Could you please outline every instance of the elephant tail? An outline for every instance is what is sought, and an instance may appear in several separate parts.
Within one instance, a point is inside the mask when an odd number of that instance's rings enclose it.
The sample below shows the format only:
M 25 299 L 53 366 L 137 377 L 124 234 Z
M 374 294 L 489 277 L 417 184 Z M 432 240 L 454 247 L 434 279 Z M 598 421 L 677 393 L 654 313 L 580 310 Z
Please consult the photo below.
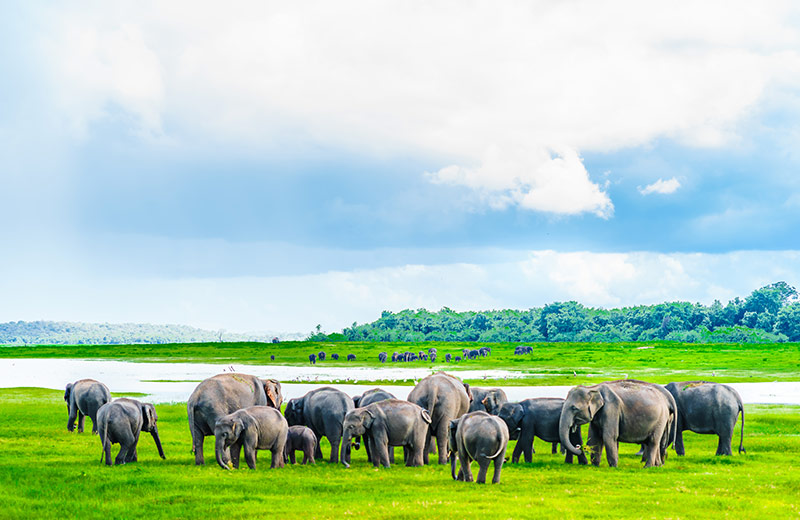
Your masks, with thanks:
M 100 463 L 102 464 L 104 461 L 104 457 L 108 456 L 108 460 L 110 460 L 110 444 L 107 433 L 108 427 L 108 420 L 105 420 L 103 426 L 103 434 L 101 438 L 101 447 L 102 447 Z M 108 455 L 105 454 L 108 453 Z
M 502 451 L 503 451 L 504 447 L 504 446 L 501 439 L 500 445 L 497 451 L 492 455 L 485 455 L 488 459 L 492 460 L 499 456 Z
M 739 453 L 747 453 L 743 446 L 743 434 L 745 419 L 745 414 L 743 404 L 740 398 L 739 400 L 739 410 L 741 413 L 741 421 L 740 440 Z

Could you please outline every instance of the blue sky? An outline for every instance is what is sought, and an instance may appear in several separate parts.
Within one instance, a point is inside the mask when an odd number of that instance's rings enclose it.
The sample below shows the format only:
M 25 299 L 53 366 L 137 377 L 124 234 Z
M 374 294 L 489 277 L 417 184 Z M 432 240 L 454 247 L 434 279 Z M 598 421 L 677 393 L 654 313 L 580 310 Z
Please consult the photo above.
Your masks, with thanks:
M 605 307 L 675 300 L 724 301 L 780 279 L 800 286 L 800 206 L 799 145 L 800 31 L 797 12 L 789 3 L 685 2 L 656 7 L 634 2 L 503 3 L 325 2 L 296 4 L 246 2 L 225 12 L 182 3 L 77 4 L 8 6 L 0 26 L 0 161 L 1 217 L 0 321 L 45 319 L 90 321 L 178 323 L 240 331 L 307 331 L 318 323 L 328 330 L 375 319 L 384 308 L 526 308 L 568 298 Z

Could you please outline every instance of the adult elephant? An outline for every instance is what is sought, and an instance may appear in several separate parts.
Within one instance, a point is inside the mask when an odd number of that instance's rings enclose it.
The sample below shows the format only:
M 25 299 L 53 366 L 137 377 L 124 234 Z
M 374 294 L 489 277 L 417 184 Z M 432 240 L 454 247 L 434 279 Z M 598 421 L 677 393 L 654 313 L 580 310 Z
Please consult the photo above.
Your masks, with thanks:
M 320 387 L 309 392 L 300 398 L 288 400 L 284 413 L 289 426 L 301 425 L 309 427 L 318 439 L 326 436 L 331 445 L 330 463 L 339 463 L 339 449 L 343 432 L 343 422 L 346 414 L 355 408 L 353 401 L 346 393 L 331 387 Z M 318 442 L 316 449 L 316 458 L 322 458 L 321 449 Z
M 577 456 L 582 453 L 570 440 L 569 432 L 583 424 L 589 423 L 588 442 L 591 452 L 592 465 L 599 465 L 603 447 L 607 450 L 607 461 L 612 468 L 618 465 L 618 441 L 643 444 L 645 467 L 662 466 L 667 447 L 674 439 L 675 429 L 673 425 L 676 419 L 677 411 L 674 399 L 660 385 L 634 380 L 620 380 L 589 386 L 578 386 L 570 390 L 564 403 L 559 422 L 559 436 L 562 446 Z
M 97 413 L 102 406 L 111 401 L 110 391 L 106 385 L 98 381 L 91 379 L 82 379 L 73 383 L 67 384 L 64 397 L 67 404 L 69 417 L 67 427 L 70 432 L 74 431 L 76 418 L 78 422 L 78 433 L 84 432 L 84 424 L 86 416 L 90 417 L 92 424 L 92 433 L 97 435 L 98 431 Z
M 742 413 L 739 453 L 745 452 L 743 445 L 744 411 L 741 398 L 737 391 L 731 387 L 723 384 L 703 381 L 689 381 L 668 383 L 665 388 L 674 398 L 678 410 L 676 427 L 675 450 L 680 457 L 685 454 L 682 432 L 686 430 L 701 434 L 714 434 L 718 436 L 718 446 L 715 455 L 732 455 L 731 444 L 738 415 Z
M 428 410 L 431 417 L 431 423 L 427 437 L 428 450 L 426 449 L 423 456 L 425 465 L 429 463 L 428 456 L 434 446 L 431 438 L 435 437 L 439 452 L 438 457 L 439 464 L 448 464 L 447 460 L 449 437 L 449 427 L 450 421 L 460 417 L 468 411 L 472 397 L 469 385 L 464 383 L 459 379 L 449 374 L 442 372 L 438 372 L 421 380 L 409 394 L 408 401 Z
M 497 415 L 506 423 L 511 439 L 517 440 L 511 461 L 516 464 L 522 454 L 526 463 L 532 462 L 534 436 L 543 440 L 554 445 L 553 453 L 556 453 L 555 444 L 559 442 L 559 427 L 563 406 L 565 400 L 560 398 L 533 398 L 514 403 L 506 403 L 502 405 Z M 579 425 L 569 431 L 569 436 L 573 445 L 582 445 L 581 426 Z M 565 462 L 571 464 L 573 460 L 573 453 L 566 450 Z M 581 452 L 578 456 L 579 464 L 587 464 L 586 456 Z
M 111 456 L 111 443 L 120 443 L 120 450 L 113 463 L 118 465 L 138 461 L 137 447 L 141 431 L 145 431 L 150 433 L 155 443 L 160 457 L 165 458 L 157 427 L 157 416 L 154 405 L 149 403 L 143 403 L 137 400 L 128 398 L 119 398 L 102 406 L 97 414 L 99 434 L 103 451 L 101 463 L 104 457 L 106 465 L 112 465 Z
M 396 396 L 386 391 L 379 388 L 375 388 L 365 392 L 359 396 L 352 397 L 355 408 L 365 407 L 373 403 L 390 399 L 396 399 Z M 365 448 L 367 455 L 368 462 L 373 462 L 372 458 L 371 447 L 369 443 L 365 443 Z M 354 445 L 356 449 L 360 449 L 361 439 L 361 435 L 354 437 Z M 394 448 L 389 446 L 389 459 L 391 463 L 394 463 Z
M 367 406 L 356 408 L 346 414 L 344 421 L 341 459 L 344 466 L 349 467 L 350 457 L 349 445 L 352 438 L 363 435 L 372 454 L 372 462 L 375 467 L 379 466 L 390 467 L 389 450 L 396 446 L 404 446 L 406 466 L 421 466 L 426 445 L 428 426 L 432 420 L 427 411 L 415 404 L 397 399 L 390 399 L 372 403 Z
M 187 404 L 188 420 L 192 438 L 192 450 L 195 455 L 195 464 L 200 465 L 204 464 L 203 446 L 205 437 L 213 435 L 217 420 L 238 410 L 252 406 L 269 406 L 279 410 L 283 400 L 280 383 L 275 379 L 264 380 L 252 375 L 233 373 L 224 373 L 206 379 L 199 384 L 189 398 Z
M 503 389 L 497 388 L 491 388 L 469 387 L 473 397 L 468 412 L 479 411 L 485 411 L 492 415 L 497 415 L 501 406 L 509 401 Z

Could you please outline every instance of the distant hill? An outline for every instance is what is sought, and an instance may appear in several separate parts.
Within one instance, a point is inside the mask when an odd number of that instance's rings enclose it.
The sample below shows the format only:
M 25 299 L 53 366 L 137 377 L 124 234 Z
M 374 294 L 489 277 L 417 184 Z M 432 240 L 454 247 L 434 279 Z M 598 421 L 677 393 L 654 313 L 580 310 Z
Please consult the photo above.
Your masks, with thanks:
M 247 341 L 270 342 L 275 338 L 282 340 L 302 340 L 309 334 L 297 333 L 268 333 L 249 334 L 231 333 L 224 331 L 210 331 L 183 325 L 159 325 L 136 323 L 127 323 L 119 324 L 45 321 L 17 322 L 0 323 L 0 345 L 67 344 L 146 344 L 233 341 Z

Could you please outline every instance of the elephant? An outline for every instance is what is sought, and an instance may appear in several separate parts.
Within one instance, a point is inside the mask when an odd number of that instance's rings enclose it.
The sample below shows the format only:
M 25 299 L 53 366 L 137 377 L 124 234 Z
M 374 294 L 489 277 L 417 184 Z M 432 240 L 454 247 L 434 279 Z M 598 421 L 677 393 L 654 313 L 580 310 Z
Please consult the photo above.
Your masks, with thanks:
M 64 399 L 67 404 L 69 417 L 67 427 L 70 432 L 74 431 L 76 418 L 78 422 L 78 433 L 84 432 L 84 422 L 86 416 L 90 417 L 92 424 L 92 434 L 98 434 L 97 413 L 101 407 L 111 401 L 110 391 L 106 385 L 98 381 L 91 379 L 82 379 L 73 383 L 67 384 L 64 396 Z
M 451 359 L 452 359 L 452 355 L 450 353 L 446 353 L 448 354 L 445 354 L 445 362 L 450 363 Z
M 316 355 L 312 353 L 312 354 L 309 355 L 309 360 L 310 364 L 316 364 Z
M 327 437 L 331 445 L 330 463 L 339 463 L 339 448 L 342 436 L 342 426 L 346 413 L 355 408 L 353 400 L 343 392 L 331 387 L 320 387 L 309 392 L 300 398 L 289 400 L 284 412 L 286 418 L 290 426 L 301 425 L 308 426 L 313 432 L 317 438 Z M 318 442 L 315 454 L 316 458 L 322 458 L 321 449 Z
M 428 464 L 428 453 L 434 453 L 434 445 L 431 438 L 435 437 L 439 452 L 438 457 L 439 464 L 447 464 L 447 458 L 449 437 L 448 430 L 449 421 L 457 418 L 468 412 L 472 396 L 469 385 L 457 378 L 444 372 L 437 372 L 421 380 L 409 394 L 408 401 L 418 405 L 429 411 L 432 421 L 428 431 L 427 441 L 428 446 L 423 455 L 425 464 Z
M 455 362 L 459 362 L 463 359 L 459 356 L 455 356 L 454 360 Z
M 235 373 L 224 373 L 206 379 L 199 384 L 189 398 L 187 404 L 188 420 L 192 437 L 192 450 L 195 455 L 195 465 L 204 465 L 203 445 L 205 436 L 213 435 L 217 420 L 240 409 L 252 406 L 270 406 L 279 410 L 283 400 L 280 383 L 275 379 L 263 380 L 255 376 Z
M 619 380 L 590 386 L 577 386 L 570 390 L 564 403 L 559 421 L 559 440 L 566 449 L 576 455 L 581 455 L 581 450 L 570 441 L 569 432 L 583 424 L 590 423 L 587 443 L 590 447 L 592 464 L 598 467 L 604 446 L 607 451 L 606 457 L 610 467 L 618 466 L 618 441 L 643 444 L 645 467 L 661 466 L 666 456 L 666 449 L 674 440 L 677 408 L 671 395 L 659 385 L 636 380 Z
M 664 387 L 673 397 L 677 405 L 676 435 L 674 448 L 678 456 L 683 456 L 685 452 L 682 431 L 687 430 L 702 434 L 714 434 L 718 436 L 718 446 L 715 455 L 732 455 L 731 443 L 738 414 L 742 413 L 739 453 L 745 452 L 743 445 L 744 411 L 742 400 L 737 391 L 728 385 L 704 381 L 671 382 Z
M 268 406 L 251 406 L 236 411 L 220 418 L 216 421 L 214 430 L 215 440 L 215 453 L 218 464 L 225 469 L 230 469 L 229 461 L 234 468 L 238 469 L 241 451 L 244 447 L 245 461 L 251 470 L 256 470 L 257 454 L 258 449 L 271 451 L 271 468 L 279 468 L 285 465 L 284 454 L 289 428 L 286 420 L 279 409 Z M 230 452 L 230 460 L 226 459 Z
M 375 388 L 367 391 L 359 396 L 352 397 L 355 408 L 364 407 L 373 403 L 389 399 L 396 399 L 396 396 L 386 391 L 379 388 Z M 367 455 L 368 462 L 372 462 L 372 455 L 369 443 L 365 442 L 365 448 Z M 389 459 L 391 463 L 394 463 L 394 448 L 389 448 Z M 355 436 L 355 449 L 360 449 L 360 436 Z
M 331 356 L 332 360 L 338 360 L 339 358 L 339 354 L 335 353 L 334 352 Z
M 381 363 L 385 363 L 387 359 L 387 355 L 386 352 L 381 352 L 378 354 L 378 358 Z
M 317 355 L 317 356 L 320 361 L 324 361 L 326 357 L 326 353 L 324 351 L 320 351 Z
M 138 461 L 137 449 L 140 433 L 145 430 L 150 433 L 156 445 L 159 454 L 162 459 L 166 459 L 161 443 L 157 426 L 157 416 L 154 405 L 149 403 L 142 403 L 138 400 L 127 398 L 120 398 L 103 405 L 97 412 L 98 427 L 103 453 L 101 457 L 101 464 L 104 457 L 106 465 L 112 465 L 111 456 L 111 443 L 120 443 L 120 450 L 115 459 L 114 464 L 118 465 Z
M 559 422 L 565 400 L 560 398 L 533 398 L 514 403 L 507 402 L 502 405 L 497 414 L 506 424 L 510 433 L 511 439 L 517 440 L 511 459 L 514 464 L 518 462 L 523 453 L 526 464 L 532 462 L 534 436 L 553 444 L 552 453 L 557 453 L 557 444 L 559 440 Z M 582 445 L 581 429 L 580 425 L 568 433 L 573 445 Z M 571 464 L 573 460 L 573 453 L 566 450 L 565 463 Z M 585 465 L 588 461 L 582 451 L 578 456 L 579 463 Z
M 387 399 L 348 411 L 343 424 L 344 433 L 342 447 L 341 460 L 345 467 L 349 467 L 350 459 L 349 447 L 351 439 L 356 436 L 364 436 L 372 454 L 372 463 L 376 468 L 380 466 L 390 467 L 389 448 L 395 446 L 404 446 L 406 466 L 422 466 L 427 441 L 428 427 L 432 420 L 427 410 L 410 402 L 396 399 Z
M 347 361 L 354 361 L 356 360 L 356 356 L 353 354 L 351 353 L 347 355 Z
M 497 415 L 499 409 L 504 403 L 508 402 L 508 398 L 503 390 L 499 388 L 488 388 L 470 387 L 473 398 L 468 411 L 470 412 L 482 410 L 486 411 L 492 415 Z
M 491 415 L 484 411 L 476 411 L 465 414 L 461 418 L 449 421 L 450 461 L 452 479 L 473 482 L 471 467 L 472 460 L 478 461 L 479 467 L 477 483 L 485 483 L 489 465 L 494 461 L 494 471 L 492 483 L 499 483 L 506 450 L 509 439 L 509 432 L 505 422 L 496 416 Z M 460 463 L 458 474 L 456 472 L 456 452 Z
M 315 464 L 315 460 L 314 456 L 318 442 L 316 437 L 310 428 L 303 426 L 296 425 L 288 428 L 288 431 L 284 454 L 284 460 L 289 459 L 292 465 L 296 463 L 295 451 L 299 450 L 303 452 L 303 459 L 302 464 Z

